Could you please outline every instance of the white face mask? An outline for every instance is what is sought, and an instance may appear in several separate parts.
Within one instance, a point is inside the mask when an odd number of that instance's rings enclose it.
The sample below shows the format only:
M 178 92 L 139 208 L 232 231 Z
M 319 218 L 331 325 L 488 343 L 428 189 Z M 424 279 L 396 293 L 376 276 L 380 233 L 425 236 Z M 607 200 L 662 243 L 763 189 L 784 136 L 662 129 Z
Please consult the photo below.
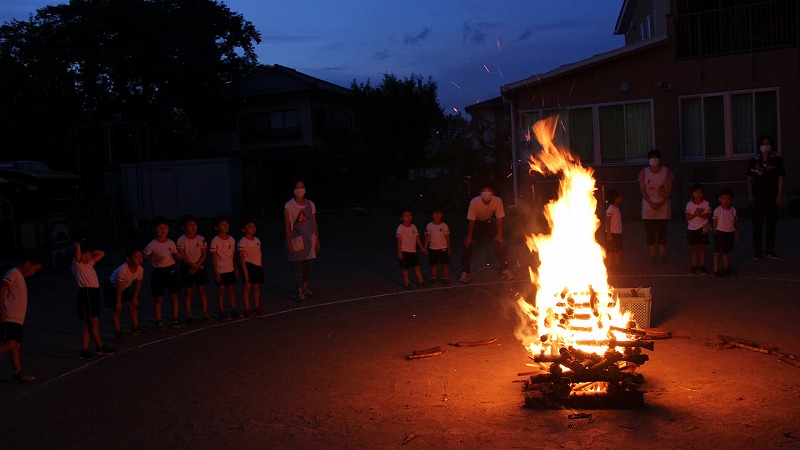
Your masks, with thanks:
M 298 188 L 294 190 L 294 193 L 295 197 L 299 198 L 303 198 L 306 191 L 305 188 Z
M 660 162 L 661 161 L 657 158 L 653 158 L 649 159 L 649 165 L 654 168 L 658 166 Z
M 760 147 L 760 151 L 763 153 L 769 153 L 771 149 L 771 145 L 763 145 L 761 146 Z
M 493 198 L 493 193 L 488 191 L 482 191 L 481 194 L 483 201 L 488 202 Z

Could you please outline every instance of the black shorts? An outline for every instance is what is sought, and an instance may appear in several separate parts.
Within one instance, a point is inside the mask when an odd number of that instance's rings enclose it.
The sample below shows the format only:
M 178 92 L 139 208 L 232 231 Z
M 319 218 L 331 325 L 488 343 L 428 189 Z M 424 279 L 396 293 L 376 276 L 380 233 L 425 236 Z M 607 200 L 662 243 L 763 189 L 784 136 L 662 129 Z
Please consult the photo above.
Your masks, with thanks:
M 264 284 L 265 279 L 263 267 L 247 262 L 245 264 L 250 284 L 257 284 L 259 285 Z M 244 275 L 242 278 L 244 283 Z
M 692 246 L 701 245 L 707 245 L 709 241 L 708 238 L 708 233 L 704 232 L 702 228 L 695 230 L 687 230 L 687 241 L 688 245 Z
M 194 274 L 189 274 L 190 267 L 184 264 L 180 266 L 179 274 L 180 282 L 180 286 L 184 288 L 190 288 L 195 285 L 200 286 L 204 286 L 208 284 L 209 278 L 205 265 L 201 265 Z
M 618 252 L 622 250 L 623 246 L 622 233 L 612 233 L 610 240 L 607 240 L 606 245 L 606 252 Z
M 153 297 L 160 297 L 164 296 L 165 291 L 169 294 L 177 294 L 181 288 L 179 276 L 175 265 L 161 268 L 154 268 L 152 273 L 151 288 L 151 293 Z
M 714 252 L 716 253 L 725 254 L 729 253 L 733 246 L 735 239 L 736 232 L 724 232 L 718 231 L 714 233 Z
M 106 307 L 114 309 L 116 306 L 116 286 L 108 280 L 105 284 L 105 303 Z M 125 289 L 121 293 L 121 303 L 129 303 L 132 301 L 134 292 L 134 286 L 132 285 Z
M 23 325 L 18 323 L 12 322 L 2 322 L 0 325 L 0 342 L 14 341 L 22 344 L 23 338 Z
M 428 249 L 428 261 L 429 265 L 445 264 L 449 264 L 449 256 L 448 251 L 445 247 L 445 249 Z
M 220 274 L 220 280 L 218 283 L 215 279 L 215 286 L 233 286 L 235 283 L 235 272 L 226 272 Z
M 79 289 L 76 300 L 76 305 L 78 310 L 79 318 L 82 320 L 87 321 L 92 318 L 99 317 L 100 303 L 100 292 L 99 288 L 89 288 L 85 287 Z
M 405 270 L 411 268 L 419 266 L 419 261 L 418 256 L 416 252 L 402 252 L 403 258 L 398 260 L 401 269 Z

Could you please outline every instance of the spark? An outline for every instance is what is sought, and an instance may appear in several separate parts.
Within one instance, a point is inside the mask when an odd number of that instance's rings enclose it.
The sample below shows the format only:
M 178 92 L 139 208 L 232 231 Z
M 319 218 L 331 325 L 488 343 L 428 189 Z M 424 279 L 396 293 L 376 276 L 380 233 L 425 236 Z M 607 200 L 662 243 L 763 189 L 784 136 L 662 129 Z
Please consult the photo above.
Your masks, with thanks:
M 573 81 L 571 88 L 569 92 L 569 96 L 571 97 L 571 95 L 574 89 L 575 85 L 575 81 Z
M 485 65 L 487 64 L 483 64 L 483 66 L 487 73 L 491 73 L 487 66 Z
M 462 88 L 459 85 L 452 81 L 451 82 L 454 86 L 460 90 Z
M 497 69 L 501 78 L 503 78 L 503 74 L 502 71 L 498 65 L 497 68 Z
M 458 113 L 460 111 L 455 107 L 453 107 L 454 112 Z

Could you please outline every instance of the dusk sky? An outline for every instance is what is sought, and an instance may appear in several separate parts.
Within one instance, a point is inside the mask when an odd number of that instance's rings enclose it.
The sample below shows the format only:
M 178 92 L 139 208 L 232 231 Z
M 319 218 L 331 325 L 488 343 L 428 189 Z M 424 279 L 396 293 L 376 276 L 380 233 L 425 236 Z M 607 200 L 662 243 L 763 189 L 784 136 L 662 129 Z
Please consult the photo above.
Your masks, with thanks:
M 437 83 L 440 103 L 447 114 L 462 110 L 468 105 L 498 96 L 500 86 L 623 46 L 624 38 L 612 34 L 623 0 L 531 0 L 525 1 L 447 0 L 407 1 L 403 2 L 341 0 L 321 1 L 299 0 L 287 1 L 230 0 L 223 2 L 232 10 L 251 22 L 262 35 L 262 43 L 257 47 L 260 63 L 279 64 L 348 88 L 354 79 L 360 83 L 370 79 L 374 85 L 380 82 L 384 73 L 392 73 L 402 79 L 413 73 L 432 78 Z M 41 6 L 66 2 L 41 0 L 1 0 L 0 5 L 0 21 L 25 20 Z

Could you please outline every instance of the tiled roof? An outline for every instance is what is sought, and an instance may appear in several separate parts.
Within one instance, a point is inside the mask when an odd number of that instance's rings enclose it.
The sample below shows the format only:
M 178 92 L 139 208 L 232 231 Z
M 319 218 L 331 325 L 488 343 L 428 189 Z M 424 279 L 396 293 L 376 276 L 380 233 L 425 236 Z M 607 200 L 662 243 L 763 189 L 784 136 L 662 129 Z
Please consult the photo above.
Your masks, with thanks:
M 227 84 L 219 90 L 219 96 L 223 98 L 233 98 L 271 96 L 316 91 L 322 91 L 340 95 L 351 95 L 351 90 L 317 78 L 304 74 L 293 69 L 277 65 L 268 66 L 261 72 L 240 81 Z

